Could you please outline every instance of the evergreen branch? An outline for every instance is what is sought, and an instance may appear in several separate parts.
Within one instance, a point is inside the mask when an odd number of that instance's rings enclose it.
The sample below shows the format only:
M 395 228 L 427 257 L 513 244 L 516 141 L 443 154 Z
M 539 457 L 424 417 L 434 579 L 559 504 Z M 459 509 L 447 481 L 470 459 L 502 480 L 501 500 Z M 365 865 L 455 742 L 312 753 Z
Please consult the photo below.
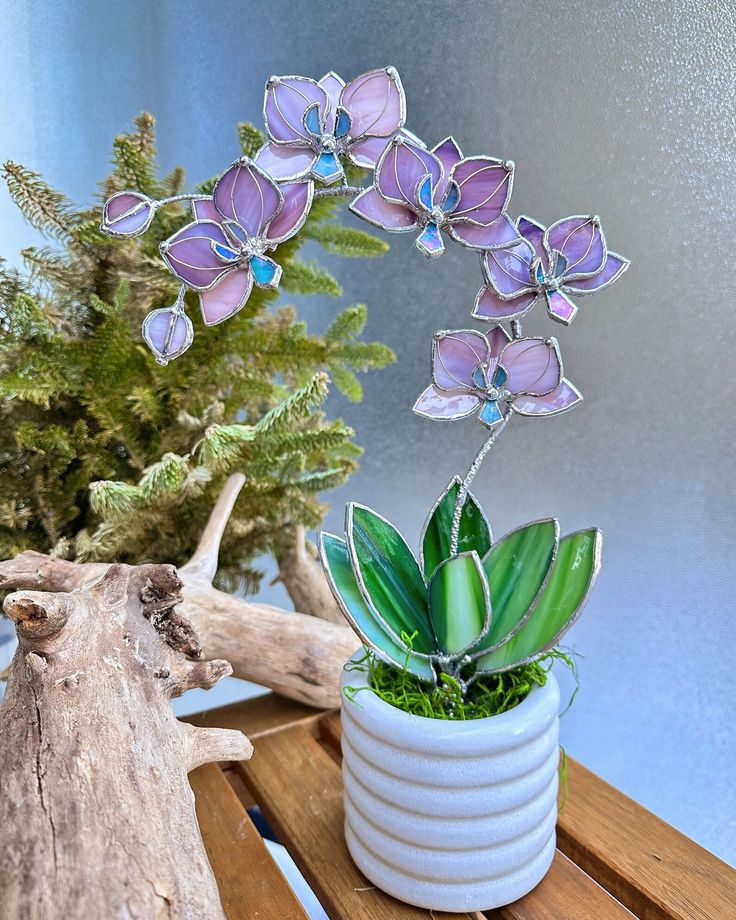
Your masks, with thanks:
M 262 131 L 253 124 L 249 122 L 243 122 L 238 125 L 238 136 L 241 149 L 244 155 L 253 158 L 259 149 L 265 142 L 266 138 Z
M 314 409 L 322 404 L 328 395 L 329 376 L 325 373 L 321 372 L 314 375 L 308 384 L 298 390 L 288 398 L 265 414 L 255 427 L 259 433 L 275 431 L 281 431 L 308 417 Z
M 313 225 L 307 224 L 302 231 L 303 236 L 319 243 L 327 252 L 345 257 L 375 257 L 385 254 L 389 248 L 388 243 L 378 237 L 364 231 L 335 224 L 328 224 L 318 223 Z
M 346 339 L 352 339 L 358 336 L 363 332 L 367 318 L 367 307 L 363 304 L 357 304 L 347 308 L 339 313 L 330 324 L 325 333 L 325 338 L 329 341 L 342 342 Z
M 3 167 L 3 173 L 11 198 L 21 211 L 25 219 L 36 229 L 45 235 L 61 240 L 68 238 L 76 227 L 78 219 L 69 200 L 62 194 L 54 190 L 44 182 L 38 174 L 12 161 L 7 161 Z
M 306 295 L 313 294 L 322 294 L 335 297 L 341 296 L 342 289 L 339 283 L 329 272 L 318 265 L 305 263 L 298 260 L 294 260 L 285 265 L 281 286 L 285 290 L 291 293 Z

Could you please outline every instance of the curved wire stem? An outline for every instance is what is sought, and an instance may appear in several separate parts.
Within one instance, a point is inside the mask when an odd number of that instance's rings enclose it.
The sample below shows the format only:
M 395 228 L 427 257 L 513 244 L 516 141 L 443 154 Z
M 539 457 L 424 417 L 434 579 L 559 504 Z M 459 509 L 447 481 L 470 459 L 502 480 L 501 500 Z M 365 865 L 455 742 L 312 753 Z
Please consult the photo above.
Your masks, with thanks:
M 209 197 L 200 193 L 188 193 L 177 195 L 154 201 L 153 204 L 157 208 L 170 204 L 185 201 L 201 200 Z
M 342 185 L 341 186 L 319 189 L 315 191 L 314 198 L 341 197 L 351 197 L 364 191 L 365 187 Z
M 450 534 L 450 553 L 453 557 L 457 555 L 461 514 L 470 486 L 487 454 L 504 428 L 508 420 L 508 416 L 501 423 L 490 435 L 483 444 L 476 455 L 460 487 L 454 508 Z

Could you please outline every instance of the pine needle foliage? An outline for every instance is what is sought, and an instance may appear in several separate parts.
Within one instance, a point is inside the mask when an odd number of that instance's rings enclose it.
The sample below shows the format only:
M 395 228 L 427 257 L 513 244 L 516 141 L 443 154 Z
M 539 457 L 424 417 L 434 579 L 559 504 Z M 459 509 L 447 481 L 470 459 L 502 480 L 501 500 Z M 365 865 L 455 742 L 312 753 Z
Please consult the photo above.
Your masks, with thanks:
M 246 478 L 221 550 L 220 584 L 256 589 L 260 573 L 253 569 L 253 559 L 263 552 L 279 553 L 289 545 L 298 526 L 317 527 L 326 511 L 319 494 L 342 484 L 356 467 L 360 452 L 351 429 L 339 419 L 328 420 L 323 409 L 330 377 L 349 399 L 361 398 L 357 372 L 387 365 L 394 357 L 385 344 L 359 341 L 366 320 L 365 306 L 351 306 L 339 313 L 324 335 L 311 335 L 291 305 L 276 304 L 278 293 L 255 288 L 245 308 L 225 324 L 204 328 L 195 295 L 187 294 L 187 307 L 195 327 L 195 341 L 185 356 L 163 368 L 156 364 L 141 341 L 140 325 L 148 310 L 173 303 L 179 286 L 158 258 L 158 243 L 192 218 L 186 204 L 161 208 L 145 237 L 113 241 L 99 231 L 100 203 L 80 210 L 31 170 L 9 161 L 3 171 L 11 196 L 29 223 L 43 234 L 48 244 L 23 251 L 24 270 L 0 261 L 0 557 L 7 558 L 29 548 L 79 560 L 168 561 L 181 564 L 191 553 L 227 474 L 242 470 Z M 322 266 L 299 257 L 305 240 L 314 240 L 333 255 L 379 256 L 387 247 L 370 235 L 337 224 L 338 200 L 318 199 L 301 234 L 278 247 L 283 271 L 282 289 L 295 294 L 341 295 L 340 283 Z M 118 135 L 113 144 L 113 170 L 100 186 L 100 199 L 128 187 L 158 198 L 181 194 L 186 180 L 180 166 L 158 179 L 153 117 L 143 113 L 131 133 Z M 252 154 L 264 141 L 256 127 L 243 123 L 237 130 L 242 152 Z M 213 178 L 197 190 L 212 190 Z

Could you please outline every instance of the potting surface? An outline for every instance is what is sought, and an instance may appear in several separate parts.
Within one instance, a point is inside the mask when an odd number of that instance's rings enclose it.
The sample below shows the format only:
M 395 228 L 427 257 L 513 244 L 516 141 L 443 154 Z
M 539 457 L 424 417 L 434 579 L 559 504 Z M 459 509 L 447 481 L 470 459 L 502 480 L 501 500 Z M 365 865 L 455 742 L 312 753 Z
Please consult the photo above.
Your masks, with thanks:
M 241 764 L 206 764 L 190 774 L 201 830 L 228 920 L 304 920 L 307 915 L 272 858 L 247 809 L 257 804 L 332 920 L 471 920 L 612 920 L 736 920 L 736 871 L 576 762 L 568 759 L 568 796 L 558 818 L 558 850 L 550 872 L 535 890 L 515 904 L 484 914 L 449 914 L 407 906 L 372 887 L 352 862 L 344 844 L 339 713 L 317 711 L 271 694 L 190 717 L 193 724 L 241 729 L 255 744 L 253 759 Z

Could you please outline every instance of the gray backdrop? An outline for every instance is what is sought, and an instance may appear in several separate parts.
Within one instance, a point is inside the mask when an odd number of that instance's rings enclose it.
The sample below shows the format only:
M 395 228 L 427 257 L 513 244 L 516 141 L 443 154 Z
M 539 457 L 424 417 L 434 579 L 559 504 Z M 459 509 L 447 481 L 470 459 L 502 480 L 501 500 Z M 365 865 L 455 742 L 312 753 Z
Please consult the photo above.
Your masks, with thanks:
M 736 804 L 733 684 L 734 508 L 732 275 L 734 166 L 734 6 L 728 2 L 557 2 L 423 2 L 400 0 L 373 2 L 61 2 L 51 5 L 34 1 L 13 4 L 0 42 L 3 95 L 2 153 L 36 168 L 82 202 L 106 169 L 110 139 L 144 107 L 158 117 L 162 168 L 183 161 L 193 182 L 222 169 L 235 156 L 234 122 L 259 116 L 264 81 L 272 72 L 313 75 L 334 69 L 347 78 L 377 65 L 396 65 L 408 95 L 409 127 L 432 144 L 452 131 L 467 154 L 490 153 L 517 161 L 512 213 L 527 212 L 548 223 L 567 214 L 598 212 L 612 248 L 632 257 L 632 268 L 614 287 L 584 300 L 571 330 L 553 330 L 538 309 L 526 328 L 559 334 L 568 375 L 585 393 L 586 403 L 556 421 L 519 421 L 503 436 L 477 480 L 476 492 L 487 506 L 498 534 L 534 518 L 557 513 L 565 531 L 596 523 L 605 531 L 604 567 L 593 601 L 570 637 L 580 654 L 581 692 L 562 726 L 568 752 L 724 858 L 736 859 Z M 470 325 L 469 311 L 480 280 L 476 256 L 455 246 L 433 264 L 421 259 L 409 238 L 394 236 L 391 253 L 379 262 L 330 261 L 345 287 L 344 304 L 363 300 L 370 306 L 369 336 L 387 341 L 398 352 L 398 364 L 365 380 L 365 402 L 356 407 L 335 396 L 331 408 L 354 425 L 366 450 L 361 473 L 334 498 L 329 528 L 340 529 L 344 500 L 354 498 L 387 513 L 408 534 L 417 535 L 425 513 L 452 473 L 465 469 L 483 436 L 471 423 L 442 425 L 412 417 L 409 406 L 427 381 L 430 336 L 435 328 Z M 3 198 L 0 252 L 8 256 L 33 239 Z M 310 298 L 301 307 L 312 329 L 322 329 L 339 305 Z

